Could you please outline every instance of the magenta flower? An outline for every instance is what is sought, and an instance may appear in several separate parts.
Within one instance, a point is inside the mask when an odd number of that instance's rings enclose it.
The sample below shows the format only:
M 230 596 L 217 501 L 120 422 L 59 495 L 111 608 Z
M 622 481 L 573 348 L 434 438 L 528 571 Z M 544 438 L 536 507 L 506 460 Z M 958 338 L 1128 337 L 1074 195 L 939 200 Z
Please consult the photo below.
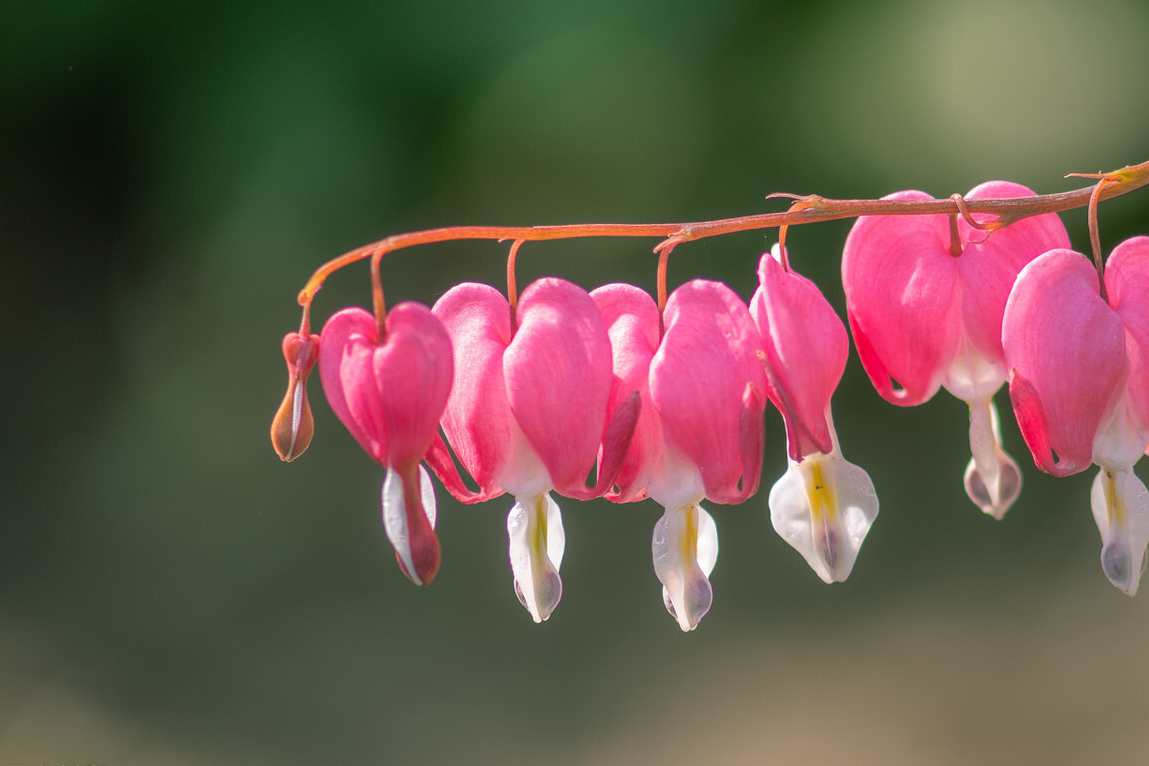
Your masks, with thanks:
M 527 287 L 518 303 L 514 327 L 507 298 L 487 285 L 468 283 L 453 287 L 433 307 L 453 341 L 456 375 L 441 425 L 458 459 L 480 486 L 477 494 L 466 490 L 449 460 L 433 459 L 432 465 L 451 492 L 468 503 L 488 499 L 508 491 L 516 497 L 507 519 L 510 558 L 516 594 L 537 623 L 549 618 L 563 592 L 559 569 L 566 544 L 560 511 L 549 491 L 581 499 L 601 495 L 615 480 L 637 416 L 637 400 L 621 408 L 607 429 L 607 404 L 611 386 L 610 343 L 600 315 L 584 289 L 562 279 L 544 278 Z M 602 459 L 596 487 L 587 487 L 585 482 L 602 448 Z
M 1019 426 L 1038 467 L 1059 477 L 1080 472 L 1093 463 L 1101 468 L 1092 486 L 1091 505 L 1102 539 L 1101 566 L 1115 587 L 1130 595 L 1136 594 L 1149 540 L 1149 493 L 1131 469 L 1149 445 L 1149 237 L 1135 237 L 1115 247 L 1106 264 L 1104 282 L 1108 300 L 1101 296 L 1096 270 L 1084 256 L 1067 249 L 1052 250 L 1032 262 L 1020 273 L 1006 306 L 1003 328 L 1003 346 L 1009 371 L 1010 395 Z
M 715 565 L 718 552 L 717 530 L 712 517 L 700 504 L 704 497 L 719 503 L 740 503 L 757 490 L 761 469 L 766 380 L 758 358 L 760 343 L 747 307 L 729 287 L 717 282 L 694 280 L 678 288 L 668 299 L 663 317 L 666 332 L 660 338 L 658 309 L 648 294 L 630 285 L 612 284 L 591 293 L 609 329 L 614 373 L 610 407 L 623 406 L 637 393 L 641 406 L 633 439 L 617 479 L 618 491 L 607 496 L 616 501 L 638 500 L 648 495 L 666 509 L 654 529 L 652 549 L 655 572 L 663 586 L 663 603 L 685 632 L 693 630 L 712 605 L 712 590 L 708 578 Z
M 330 407 L 373 460 L 388 468 L 382 489 L 382 514 L 385 531 L 395 550 L 400 569 L 418 586 L 431 583 L 440 565 L 440 547 L 434 532 L 436 504 L 428 472 L 419 464 L 433 442 L 450 389 L 452 374 L 451 342 L 441 324 L 424 305 L 407 301 L 392 308 L 385 319 L 385 338 L 379 338 L 376 318 L 361 308 L 344 309 L 328 319 L 321 336 L 319 359 L 320 377 Z
M 831 416 L 830 401 L 844 371 L 849 349 L 845 326 L 814 283 L 784 266 L 779 245 L 775 245 L 770 255 L 762 256 L 758 272 L 760 286 L 752 298 L 750 309 L 761 336 L 770 399 L 782 413 L 787 429 L 788 470 L 771 489 L 768 501 L 773 526 L 780 536 L 799 552 L 824 582 L 844 581 L 851 572 L 859 550 L 877 514 L 878 500 L 868 473 L 842 458 Z
M 1015 277 L 1028 262 L 1049 249 L 1069 247 L 1066 231 L 1055 213 L 1027 218 L 991 233 L 975 230 L 963 220 L 958 221 L 959 248 L 953 249 L 948 215 L 860 217 L 848 236 L 843 255 L 842 270 L 850 325 L 862 364 L 878 392 L 891 403 L 909 406 L 928 401 L 941 386 L 969 404 L 971 457 L 965 476 L 967 494 L 984 512 L 1000 519 L 1020 492 L 1021 475 L 1016 463 L 1001 449 L 997 413 L 991 398 L 1006 378 L 1001 341 L 1002 314 Z M 1018 184 L 996 181 L 978 185 L 966 199 L 1035 196 L 1031 190 Z M 929 199 L 923 192 L 903 191 L 885 198 L 898 200 Z M 990 216 L 976 216 L 981 223 Z

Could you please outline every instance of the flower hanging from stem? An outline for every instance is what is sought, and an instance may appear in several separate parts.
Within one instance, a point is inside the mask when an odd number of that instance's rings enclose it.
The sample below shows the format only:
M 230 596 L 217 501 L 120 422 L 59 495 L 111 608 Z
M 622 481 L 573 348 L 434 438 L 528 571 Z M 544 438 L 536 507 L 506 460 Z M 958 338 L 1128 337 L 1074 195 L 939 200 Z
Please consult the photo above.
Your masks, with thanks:
M 316 270 L 298 296 L 303 321 L 282 343 L 289 385 L 270 428 L 273 445 L 283 461 L 295 460 L 309 446 L 315 428 L 305 384 L 316 363 L 330 407 L 372 459 L 385 468 L 381 516 L 401 569 L 415 584 L 429 584 L 441 566 L 435 497 L 427 465 L 456 499 L 472 504 L 509 492 L 516 498 L 507 515 L 508 555 L 515 593 L 536 623 L 549 619 L 561 598 L 566 537 L 556 496 L 629 502 L 651 497 L 664 508 L 652 535 L 651 554 L 667 610 L 684 631 L 694 630 L 713 603 L 710 577 L 718 556 L 717 524 L 701 502 L 738 504 L 755 494 L 760 480 L 766 400 L 779 408 L 786 424 L 788 468 L 768 496 L 772 525 L 827 583 L 848 578 L 879 507 L 867 472 L 842 458 L 829 403 L 845 367 L 849 344 L 844 325 L 816 286 L 792 268 L 785 245 L 788 226 L 857 217 L 844 248 L 842 270 L 849 324 L 864 368 L 882 397 L 901 406 L 925 402 L 942 386 L 969 405 L 971 458 L 964 473 L 967 494 L 984 512 L 1000 519 L 1021 490 L 1021 471 L 1004 451 L 993 394 L 1007 378 L 1014 412 L 1037 466 L 1058 476 L 1100 466 L 1090 500 L 1102 539 L 1101 567 L 1115 586 L 1132 595 L 1138 586 L 1149 540 L 1149 493 L 1132 472 L 1149 442 L 1149 245 L 1146 236 L 1121 243 L 1103 268 L 1097 219 L 1098 203 L 1149 184 L 1149 162 L 1089 177 L 1097 182 L 1076 191 L 1040 196 L 1020 185 L 994 181 L 945 200 L 905 191 L 878 200 L 837 200 L 814 195 L 773 194 L 793 200 L 787 211 L 692 223 L 447 227 L 391 236 L 333 259 Z M 518 293 L 514 266 L 522 243 L 586 237 L 657 237 L 656 300 L 632 285 L 611 284 L 590 293 L 563 279 L 547 276 Z M 383 256 L 414 245 L 469 239 L 510 241 L 506 293 L 471 282 L 451 288 L 431 308 L 407 301 L 387 309 L 380 272 Z M 721 282 L 696 279 L 668 292 L 666 263 L 676 247 L 712 236 L 779 226 L 779 245 L 759 262 L 759 287 L 749 304 Z M 365 258 L 370 261 L 372 311 L 345 309 L 330 317 L 319 336 L 309 332 L 312 302 L 330 274 Z M 1072 250 L 1057 213 L 1087 206 L 1094 267 Z

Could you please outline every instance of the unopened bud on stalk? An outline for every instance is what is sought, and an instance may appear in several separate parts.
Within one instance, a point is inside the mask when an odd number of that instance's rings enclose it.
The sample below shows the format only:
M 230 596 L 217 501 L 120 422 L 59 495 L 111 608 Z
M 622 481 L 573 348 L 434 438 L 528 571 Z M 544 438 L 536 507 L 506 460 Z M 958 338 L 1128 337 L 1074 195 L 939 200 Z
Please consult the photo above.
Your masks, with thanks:
M 306 391 L 306 381 L 318 358 L 319 336 L 312 334 L 305 335 L 297 332 L 291 332 L 284 336 L 282 347 L 288 370 L 289 379 L 286 394 L 272 421 L 270 433 L 273 446 L 281 460 L 289 462 L 301 455 L 309 446 L 314 430 L 313 418 Z

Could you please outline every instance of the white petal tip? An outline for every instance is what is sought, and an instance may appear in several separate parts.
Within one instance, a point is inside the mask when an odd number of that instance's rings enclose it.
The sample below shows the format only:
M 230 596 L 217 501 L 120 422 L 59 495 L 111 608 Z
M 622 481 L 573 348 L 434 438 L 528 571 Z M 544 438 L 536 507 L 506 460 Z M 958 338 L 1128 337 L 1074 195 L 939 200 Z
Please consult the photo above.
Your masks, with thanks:
M 1144 550 L 1135 556 L 1127 541 L 1115 540 L 1103 546 L 1100 557 L 1103 571 L 1111 583 L 1119 590 L 1131 597 L 1136 595 L 1139 585 L 1140 578 L 1144 571 L 1147 561 Z
M 529 601 L 525 596 L 520 583 L 516 578 L 514 582 L 514 590 L 521 604 L 526 608 L 532 619 L 537 625 L 548 620 L 560 602 L 562 593 L 562 586 L 561 579 L 557 572 L 551 572 L 540 582 L 535 583 L 531 590 L 531 597 Z
M 1095 478 L 1091 490 L 1091 503 L 1094 517 L 1102 537 L 1101 563 L 1103 571 L 1114 587 L 1130 596 L 1136 595 L 1147 561 L 1146 546 L 1149 541 L 1149 491 L 1130 469 L 1118 469 L 1102 467 Z
M 964 476 L 964 483 L 967 494 L 971 501 L 987 515 L 1000 521 L 1019 496 L 1022 484 L 1021 472 L 1016 463 L 1004 452 L 998 450 L 998 462 L 994 476 L 988 481 L 978 470 L 975 462 L 972 458 L 967 465 Z
M 652 553 L 655 572 L 663 586 L 662 591 L 665 608 L 685 633 L 695 629 L 711 607 L 713 598 L 712 588 L 708 578 L 715 565 L 718 551 L 717 531 L 713 519 L 700 505 L 668 508 L 655 526 L 652 543 Z
M 509 554 L 516 596 L 530 614 L 535 623 L 547 621 L 558 605 L 562 596 L 562 582 L 559 571 L 565 547 L 565 537 L 559 507 L 548 494 L 524 501 L 517 501 L 508 514 L 507 524 L 509 543 Z
M 676 592 L 673 597 L 667 587 L 663 587 L 663 601 L 668 612 L 683 632 L 690 632 L 696 629 L 703 618 L 709 611 L 713 600 L 712 589 L 707 578 L 699 573 L 700 577 L 692 578 L 692 582 L 682 584 L 682 588 L 676 588 Z M 681 610 L 675 606 L 676 600 L 681 606 Z

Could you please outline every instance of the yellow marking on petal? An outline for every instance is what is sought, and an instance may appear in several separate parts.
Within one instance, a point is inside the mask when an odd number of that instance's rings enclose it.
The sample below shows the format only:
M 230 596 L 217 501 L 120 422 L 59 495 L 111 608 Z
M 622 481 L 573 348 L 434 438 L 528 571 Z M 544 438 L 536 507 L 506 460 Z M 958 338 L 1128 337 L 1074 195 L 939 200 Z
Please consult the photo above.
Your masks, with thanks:
M 697 556 L 698 530 L 698 521 L 697 506 L 692 504 L 686 509 L 685 528 L 685 532 L 680 538 L 680 551 L 683 562 L 694 562 Z
M 827 481 L 822 468 L 822 461 L 815 457 L 810 463 L 805 477 L 808 501 L 813 521 L 817 524 L 827 522 L 833 524 L 837 521 L 837 508 L 836 495 L 833 485 Z
M 547 505 L 543 494 L 535 499 L 533 506 L 533 518 L 529 525 L 528 532 L 530 539 L 532 569 L 536 578 L 541 577 L 543 568 L 542 561 L 547 560 L 547 538 L 548 534 L 547 521 Z
M 1123 501 L 1117 490 L 1115 477 L 1112 471 L 1105 469 L 1105 478 L 1103 485 L 1108 516 L 1111 526 L 1123 527 L 1125 523 L 1126 509 Z

